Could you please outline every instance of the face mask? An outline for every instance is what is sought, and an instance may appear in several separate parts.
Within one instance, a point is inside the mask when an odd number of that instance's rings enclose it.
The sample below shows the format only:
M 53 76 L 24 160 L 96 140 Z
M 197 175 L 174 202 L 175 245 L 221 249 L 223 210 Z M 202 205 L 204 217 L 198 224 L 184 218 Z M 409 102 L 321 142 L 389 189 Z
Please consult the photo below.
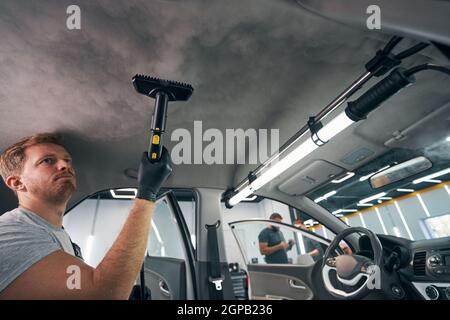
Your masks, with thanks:
M 272 228 L 274 231 L 278 231 L 280 228 L 276 226 L 273 226 L 272 224 Z

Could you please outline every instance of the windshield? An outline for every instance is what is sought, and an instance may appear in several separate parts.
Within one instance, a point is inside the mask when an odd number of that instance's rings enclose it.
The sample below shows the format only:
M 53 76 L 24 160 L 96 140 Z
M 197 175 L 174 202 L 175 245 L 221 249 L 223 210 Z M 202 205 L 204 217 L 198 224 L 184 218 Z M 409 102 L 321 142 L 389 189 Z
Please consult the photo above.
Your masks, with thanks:
M 376 159 L 352 171 L 340 176 L 306 195 L 308 197 L 350 226 L 360 226 L 370 229 L 379 234 L 386 234 L 416 240 L 437 238 L 450 236 L 450 137 L 421 150 L 393 149 Z M 422 156 L 430 160 L 432 166 L 419 173 L 414 173 L 397 181 L 392 182 L 380 187 L 371 183 L 371 177 L 375 175 L 379 176 L 386 170 L 392 171 L 392 168 L 405 162 Z

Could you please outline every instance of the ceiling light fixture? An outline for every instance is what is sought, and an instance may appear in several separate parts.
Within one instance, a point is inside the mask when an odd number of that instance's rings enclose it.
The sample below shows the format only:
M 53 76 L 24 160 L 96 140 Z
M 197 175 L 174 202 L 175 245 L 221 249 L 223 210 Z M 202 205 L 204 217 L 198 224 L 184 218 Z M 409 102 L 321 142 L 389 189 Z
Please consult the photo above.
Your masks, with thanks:
M 374 205 L 371 203 L 357 203 L 357 206 L 362 207 L 370 207 Z
M 332 214 L 335 215 L 342 213 L 351 213 L 359 211 L 355 209 L 339 209 L 334 211 L 333 210 Z
M 137 193 L 137 189 L 135 188 L 122 188 L 124 189 L 119 189 L 113 190 L 115 189 L 110 189 L 110 192 L 113 198 L 118 199 L 133 199 L 136 197 Z M 115 192 L 131 192 L 134 194 L 118 194 Z
M 334 190 L 314 200 L 314 202 L 318 203 L 336 194 L 338 192 Z
M 248 186 L 230 198 L 229 205 L 233 206 L 235 205 L 250 195 L 281 174 L 319 147 L 313 140 L 309 138 L 301 144 L 286 156 L 274 164 L 266 170 L 258 177 L 251 182 Z M 331 139 L 353 123 L 355 122 L 347 116 L 345 112 L 344 111 L 318 131 L 317 136 L 323 141 L 327 141 Z
M 396 190 L 399 192 L 403 192 L 410 193 L 416 191 L 413 189 L 404 189 L 400 188 Z
M 349 179 L 355 175 L 355 173 L 353 172 L 347 172 L 345 175 L 345 176 L 340 179 L 336 179 L 331 181 L 331 183 L 338 184 L 343 182 Z
M 433 179 L 440 176 L 450 173 L 450 168 L 449 168 L 442 170 L 429 175 L 423 177 L 415 180 L 414 179 L 413 184 L 417 184 L 423 182 L 427 182 L 431 181 L 434 182 Z M 440 180 L 436 180 L 434 181 L 438 181 Z
M 423 181 L 424 182 L 430 183 L 434 183 L 438 184 L 443 182 L 441 180 L 433 179 L 428 179 Z
M 387 195 L 387 193 L 386 192 L 382 192 L 377 194 L 361 200 L 358 202 L 361 204 L 363 204 L 371 201 L 374 200 L 378 199 Z

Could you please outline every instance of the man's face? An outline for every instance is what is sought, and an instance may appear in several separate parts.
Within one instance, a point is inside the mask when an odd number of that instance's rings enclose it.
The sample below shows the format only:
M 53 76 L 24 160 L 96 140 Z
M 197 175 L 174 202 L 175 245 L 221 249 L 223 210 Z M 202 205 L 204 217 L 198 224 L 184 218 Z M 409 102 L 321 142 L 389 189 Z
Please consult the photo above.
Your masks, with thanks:
M 271 227 L 272 229 L 277 231 L 278 229 L 279 231 L 279 226 L 273 225 L 271 225 Z M 270 220 L 272 220 L 278 222 L 282 222 L 282 219 L 278 218 L 274 218 Z
M 76 189 L 76 181 L 75 172 L 72 166 L 72 162 L 71 157 L 63 147 L 55 144 L 46 143 L 29 146 L 25 151 L 25 161 L 23 170 L 20 176 L 26 192 L 31 196 L 53 203 L 63 203 L 68 201 Z
M 297 219 L 294 224 L 297 228 L 300 228 L 304 230 L 308 230 L 306 226 L 304 225 L 302 221 Z

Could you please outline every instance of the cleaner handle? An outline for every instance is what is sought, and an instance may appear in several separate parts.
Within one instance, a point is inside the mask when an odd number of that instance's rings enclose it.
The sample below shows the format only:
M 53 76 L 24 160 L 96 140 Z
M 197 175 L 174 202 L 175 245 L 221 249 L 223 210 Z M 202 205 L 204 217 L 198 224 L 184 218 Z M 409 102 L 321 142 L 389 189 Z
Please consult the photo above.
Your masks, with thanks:
M 156 94 L 155 106 L 152 118 L 151 129 L 151 138 L 150 142 L 148 155 L 151 162 L 158 162 L 161 156 L 163 144 L 163 137 L 165 130 L 167 118 L 167 109 L 169 97 L 164 91 L 161 91 Z

